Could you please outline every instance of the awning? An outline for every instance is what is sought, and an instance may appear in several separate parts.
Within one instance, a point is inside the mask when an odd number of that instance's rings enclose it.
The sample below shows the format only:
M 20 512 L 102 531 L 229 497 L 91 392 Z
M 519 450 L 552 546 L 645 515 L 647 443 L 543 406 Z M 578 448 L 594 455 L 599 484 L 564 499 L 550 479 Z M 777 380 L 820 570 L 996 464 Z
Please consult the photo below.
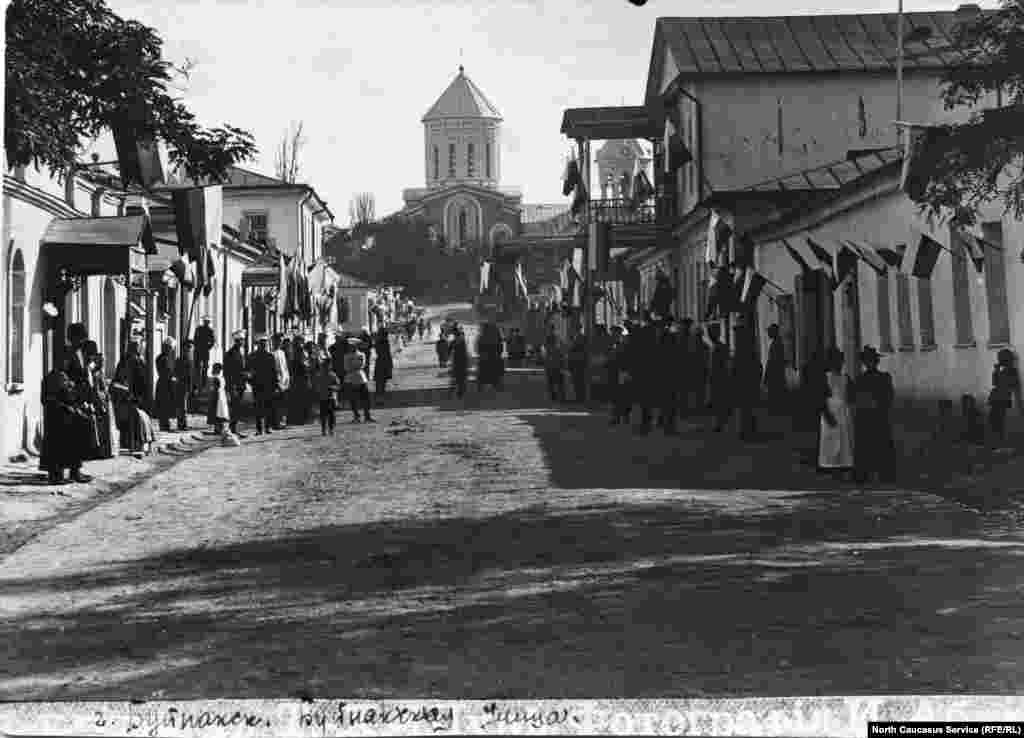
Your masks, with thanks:
M 48 261 L 56 267 L 67 267 L 79 275 L 114 274 L 123 274 L 133 270 L 145 270 L 146 255 L 155 255 L 157 251 L 149 218 L 144 215 L 92 218 L 56 218 L 51 220 L 42 239 Z
M 280 283 L 280 275 L 279 266 L 275 264 L 271 265 L 258 264 L 260 265 L 251 265 L 245 268 L 242 274 L 242 287 L 278 287 Z

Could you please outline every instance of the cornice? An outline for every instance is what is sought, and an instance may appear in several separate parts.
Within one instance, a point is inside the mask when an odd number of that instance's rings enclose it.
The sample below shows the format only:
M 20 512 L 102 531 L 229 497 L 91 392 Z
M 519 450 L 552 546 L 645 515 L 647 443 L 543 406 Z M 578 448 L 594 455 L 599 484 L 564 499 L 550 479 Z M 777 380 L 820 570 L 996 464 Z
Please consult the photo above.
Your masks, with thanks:
M 51 194 L 39 188 L 22 181 L 5 173 L 3 181 L 3 191 L 4 195 L 40 208 L 56 217 L 72 218 L 77 217 L 90 217 L 87 213 L 80 211 L 66 203 L 64 199 Z

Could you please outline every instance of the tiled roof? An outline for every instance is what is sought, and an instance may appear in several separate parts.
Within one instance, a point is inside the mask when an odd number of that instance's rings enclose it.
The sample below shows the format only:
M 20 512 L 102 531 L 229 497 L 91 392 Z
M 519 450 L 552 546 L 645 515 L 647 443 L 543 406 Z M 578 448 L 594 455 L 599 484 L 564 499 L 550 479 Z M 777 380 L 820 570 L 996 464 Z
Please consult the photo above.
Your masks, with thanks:
M 488 118 L 501 120 L 502 116 L 477 86 L 465 75 L 461 65 L 458 74 L 449 86 L 421 120 L 425 121 L 446 118 Z
M 897 13 L 718 18 L 658 18 L 655 32 L 666 42 L 682 75 L 707 75 L 733 73 L 766 73 L 894 70 L 898 52 Z M 945 68 L 961 62 L 964 57 L 953 47 L 954 27 L 959 20 L 956 11 L 904 13 L 904 35 L 915 33 L 904 45 L 905 69 L 928 69 Z
M 774 179 L 748 187 L 746 191 L 770 193 L 779 193 L 793 191 L 813 191 L 836 190 L 863 176 L 900 161 L 903 155 L 901 147 L 890 147 L 882 149 L 862 152 L 851 152 L 854 156 L 822 166 Z

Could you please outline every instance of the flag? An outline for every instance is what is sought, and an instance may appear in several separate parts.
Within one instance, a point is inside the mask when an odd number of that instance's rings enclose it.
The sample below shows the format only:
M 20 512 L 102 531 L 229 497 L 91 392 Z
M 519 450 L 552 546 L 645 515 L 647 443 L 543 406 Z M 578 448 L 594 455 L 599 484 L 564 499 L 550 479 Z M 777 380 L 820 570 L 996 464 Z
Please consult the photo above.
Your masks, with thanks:
M 564 196 L 570 196 L 580 183 L 580 172 L 578 163 L 574 158 L 570 158 L 566 165 L 565 171 L 563 175 L 563 186 L 562 190 Z
M 568 259 L 564 259 L 559 269 L 559 286 L 563 293 L 569 290 L 569 277 L 570 263 Z
M 876 251 L 888 265 L 897 270 L 901 270 L 904 257 L 907 248 L 906 244 L 896 244 L 891 246 L 875 246 Z
M 791 257 L 800 267 L 802 272 L 810 272 L 813 270 L 810 264 L 817 260 L 812 253 L 807 253 L 807 247 L 799 242 L 795 245 L 791 243 L 786 239 L 782 239 L 782 243 Z
M 705 320 L 709 320 L 717 313 L 723 315 L 731 311 L 736 291 L 731 274 L 727 268 L 719 267 L 713 275 L 708 293 L 707 302 L 707 308 Z
M 725 248 L 729 239 L 733 234 L 733 229 L 725 221 L 718 212 L 713 210 L 709 220 L 709 226 L 707 242 L 705 253 L 705 262 L 711 265 L 718 265 L 720 252 Z
M 575 247 L 572 252 L 572 269 L 578 279 L 582 279 L 584 272 L 584 248 Z
M 856 270 L 858 255 L 852 248 L 844 244 L 840 248 L 837 252 L 836 257 L 836 273 L 833 287 L 836 288 L 843 283 L 847 276 Z
M 962 229 L 958 234 L 968 255 L 974 264 L 976 271 L 981 275 L 984 271 L 984 264 L 985 260 L 984 247 L 984 241 L 973 234 Z
M 193 287 L 195 279 L 195 269 L 194 265 L 189 259 L 187 255 L 183 255 L 170 264 L 170 269 L 179 283 L 184 287 Z
M 876 251 L 874 246 L 865 242 L 846 239 L 842 242 L 855 251 L 855 253 L 880 275 L 884 274 L 887 268 L 886 262 Z
M 766 278 L 753 268 L 747 268 L 740 298 L 740 302 L 745 308 L 752 309 L 755 305 L 763 289 L 767 282 Z
M 278 306 L 277 313 L 282 320 L 285 316 L 288 288 L 288 273 L 283 253 L 279 253 L 279 275 L 278 296 L 277 298 Z
M 637 204 L 643 203 L 656 193 L 645 172 L 641 170 L 635 175 L 633 187 L 634 201 Z
M 193 261 L 198 264 L 200 260 L 200 245 L 221 245 L 223 214 L 223 195 L 222 186 L 217 186 L 182 189 L 172 191 L 172 200 L 179 251 L 190 255 Z
M 835 285 L 836 278 L 834 260 L 830 251 L 810 237 L 805 237 L 807 244 L 820 264 L 819 269 L 824 269 Z
M 913 200 L 918 201 L 922 199 L 926 191 L 932 171 L 944 153 L 944 141 L 950 134 L 950 128 L 946 126 L 910 126 L 906 132 L 903 165 L 901 180 L 901 189 Z
M 578 181 L 575 188 L 575 192 L 570 211 L 572 215 L 577 215 L 584 207 L 588 198 L 588 193 L 586 188 L 582 181 Z
M 216 266 L 213 254 L 213 250 L 208 247 L 205 250 L 205 271 L 203 287 L 203 292 L 204 296 L 209 296 L 213 288 L 213 281 L 216 276 Z
M 165 181 L 160 155 L 155 138 L 142 132 L 147 114 L 145 103 L 138 102 L 129 105 L 121 114 L 116 122 L 111 126 L 118 160 L 118 166 L 123 186 L 127 188 L 132 184 L 137 184 L 148 190 L 154 185 Z
M 677 125 L 672 120 L 666 120 L 663 136 L 663 142 L 664 152 L 663 156 L 665 173 L 671 174 L 685 164 L 693 160 L 693 157 L 679 133 Z
M 923 233 L 918 241 L 914 246 L 913 250 L 909 249 L 904 258 L 903 267 L 904 272 L 909 271 L 912 276 L 925 279 L 930 279 L 942 247 L 938 242 Z

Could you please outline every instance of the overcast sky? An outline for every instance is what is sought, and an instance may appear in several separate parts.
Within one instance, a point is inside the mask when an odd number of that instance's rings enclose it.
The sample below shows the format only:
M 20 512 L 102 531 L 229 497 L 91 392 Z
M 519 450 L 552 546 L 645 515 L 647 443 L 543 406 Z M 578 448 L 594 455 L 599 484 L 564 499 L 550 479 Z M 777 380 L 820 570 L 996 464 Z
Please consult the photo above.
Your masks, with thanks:
M 308 142 L 302 156 L 300 180 L 313 185 L 329 205 L 340 225 L 348 225 L 348 202 L 353 193 L 367 190 L 376 196 L 378 216 L 401 209 L 403 188 L 424 186 L 422 117 L 452 80 L 460 63 L 503 115 L 502 184 L 521 187 L 527 203 L 562 203 L 560 176 L 568 144 L 559 131 L 564 108 L 642 103 L 656 17 L 663 16 L 717 16 L 896 11 L 896 0 L 886 4 L 872 0 L 793 0 L 784 6 L 750 0 L 651 0 L 641 9 L 623 0 L 521 0 L 517 2 L 322 0 L 248 2 L 243 0 L 107 0 L 116 12 L 155 27 L 165 40 L 165 56 L 176 63 L 190 57 L 198 63 L 184 96 L 204 125 L 231 123 L 252 132 L 261 151 L 259 159 L 245 166 L 272 175 L 275 147 L 292 122 L 304 121 Z M 905 0 L 905 11 L 955 9 L 957 1 Z

